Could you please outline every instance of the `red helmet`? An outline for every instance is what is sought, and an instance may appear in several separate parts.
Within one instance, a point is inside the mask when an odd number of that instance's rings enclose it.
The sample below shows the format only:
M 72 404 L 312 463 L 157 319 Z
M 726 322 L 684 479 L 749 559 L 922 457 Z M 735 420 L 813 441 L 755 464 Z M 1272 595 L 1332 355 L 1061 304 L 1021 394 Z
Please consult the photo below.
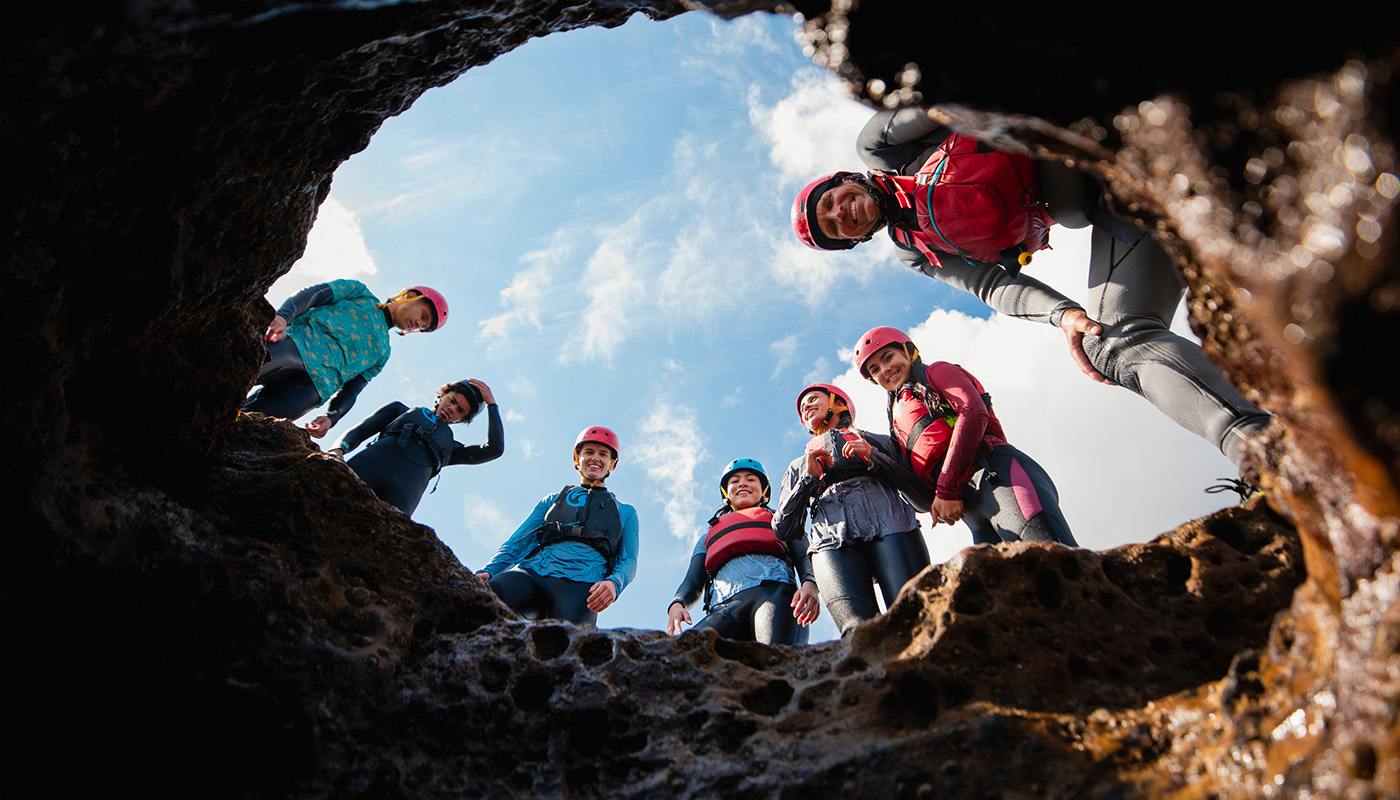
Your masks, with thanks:
M 894 344 L 905 345 L 905 350 L 911 361 L 919 356 L 917 348 L 905 332 L 889 326 L 880 326 L 871 329 L 861 336 L 856 344 L 854 352 L 854 363 L 860 374 L 873 382 L 866 371 L 865 364 L 871 356 L 884 347 Z
M 838 398 L 843 402 L 851 417 L 852 422 L 854 422 L 855 408 L 850 398 L 845 391 L 832 384 L 822 383 L 817 383 L 806 386 L 799 394 L 797 400 L 797 410 L 801 421 L 801 399 L 810 392 L 817 389 L 823 390 L 828 394 L 829 400 Z M 834 413 L 834 408 L 829 408 L 828 416 L 821 422 L 829 421 Z
M 832 188 L 851 179 L 860 179 L 860 174 L 851 172 L 837 172 L 819 178 L 811 182 L 799 193 L 794 202 L 791 213 L 793 230 L 800 241 L 809 247 L 821 250 L 841 250 L 850 249 L 860 242 L 855 240 L 841 239 L 832 239 L 821 232 L 819 226 L 815 222 L 816 204 L 825 193 Z
M 428 300 L 432 313 L 432 320 L 430 326 L 423 332 L 431 332 L 439 329 L 446 324 L 448 316 L 448 304 L 443 295 L 431 287 L 419 285 L 407 288 L 394 297 L 392 302 L 405 302 L 414 298 L 406 297 L 409 292 L 417 292 L 422 298 Z
M 574 447 L 575 454 L 586 441 L 605 445 L 612 450 L 614 459 L 618 459 L 620 450 L 618 437 L 612 430 L 599 426 L 590 426 L 582 431 L 577 437 Z

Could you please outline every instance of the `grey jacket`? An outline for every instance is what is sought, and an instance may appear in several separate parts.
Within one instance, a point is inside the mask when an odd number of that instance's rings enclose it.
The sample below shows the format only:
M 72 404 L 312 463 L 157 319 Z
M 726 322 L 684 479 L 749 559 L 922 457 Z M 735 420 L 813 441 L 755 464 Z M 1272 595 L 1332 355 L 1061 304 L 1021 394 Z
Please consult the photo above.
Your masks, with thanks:
M 780 538 L 790 540 L 803 535 L 807 516 L 812 517 L 808 535 L 808 552 L 837 548 L 854 541 L 869 541 L 886 535 L 917 530 L 919 526 L 911 501 L 927 512 L 932 494 L 895 453 L 893 443 L 887 436 L 859 430 L 860 435 L 872 444 L 872 464 L 864 472 L 829 485 L 807 473 L 805 453 L 789 465 L 782 478 L 778 507 L 772 523 Z M 831 453 L 835 447 L 832 434 L 827 433 L 827 450 Z M 845 459 L 838 459 L 838 468 Z

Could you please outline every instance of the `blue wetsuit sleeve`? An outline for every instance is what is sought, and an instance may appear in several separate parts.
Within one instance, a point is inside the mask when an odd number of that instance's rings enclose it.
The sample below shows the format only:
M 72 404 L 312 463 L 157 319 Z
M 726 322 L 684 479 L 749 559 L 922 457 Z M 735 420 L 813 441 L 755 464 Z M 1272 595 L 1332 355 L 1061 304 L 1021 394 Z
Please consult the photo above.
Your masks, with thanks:
M 773 526 L 779 539 L 786 541 L 801 537 L 805 539 L 805 528 L 810 492 L 819 485 L 818 481 L 801 469 L 802 458 L 789 465 L 784 474 L 780 490 L 778 508 L 774 515 Z
M 706 552 L 704 543 L 706 537 L 702 535 L 699 540 L 690 560 L 687 572 L 677 589 L 671 604 L 680 603 L 685 608 L 689 609 L 700 599 L 708 579 L 704 566 Z
M 339 448 L 348 454 L 369 438 L 382 432 L 386 426 L 396 418 L 409 409 L 405 404 L 396 401 L 385 405 L 345 433 L 335 447 Z
M 484 571 L 493 577 L 521 562 L 538 542 L 538 534 L 548 510 L 553 503 L 557 495 L 550 495 L 539 502 L 528 517 L 500 547 L 491 561 L 479 571 Z
M 933 266 L 921 252 L 895 244 L 896 254 L 906 266 L 975 296 L 999 313 L 1016 318 L 1042 322 L 1058 327 L 1062 315 L 1066 310 L 1083 308 L 1079 304 L 1048 286 L 1024 273 L 1014 277 L 997 265 L 968 261 L 958 256 L 940 253 L 941 267 Z
M 917 476 L 909 466 L 905 458 L 896 452 L 896 447 L 892 439 L 888 436 L 861 430 L 861 434 L 872 446 L 871 458 L 872 462 L 871 471 L 899 491 L 906 501 L 918 511 L 925 514 L 929 511 L 934 494 Z
M 357 375 L 346 382 L 331 399 L 328 405 L 326 414 L 334 425 L 352 408 L 358 395 L 368 383 L 367 379 L 361 375 Z
M 504 438 L 502 421 L 496 404 L 489 404 L 487 408 L 488 418 L 488 436 L 486 445 L 456 445 L 448 461 L 448 465 L 471 464 L 479 464 L 498 459 L 504 452 Z
M 284 318 L 289 323 L 298 316 L 315 307 L 328 304 L 334 301 L 334 293 L 331 286 L 326 283 L 319 283 L 308 287 L 287 299 L 278 309 L 276 313 Z
M 619 596 L 636 575 L 639 547 L 639 527 L 636 512 L 633 507 L 619 503 L 619 510 L 622 514 L 623 533 L 615 568 L 607 578 L 613 582 Z

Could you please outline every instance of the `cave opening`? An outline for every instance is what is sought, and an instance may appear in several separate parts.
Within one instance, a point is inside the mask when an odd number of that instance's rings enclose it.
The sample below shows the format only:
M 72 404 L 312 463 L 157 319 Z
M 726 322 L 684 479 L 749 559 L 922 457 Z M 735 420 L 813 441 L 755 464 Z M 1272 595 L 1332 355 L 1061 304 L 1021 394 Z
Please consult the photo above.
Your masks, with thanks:
M 758 458 L 776 478 L 804 444 L 789 396 L 812 381 L 837 381 L 854 395 L 862 428 L 885 430 L 883 392 L 858 378 L 846 357 L 852 337 L 876 323 L 900 326 L 935 340 L 935 357 L 964 364 L 993 388 L 1001 417 L 1022 449 L 1036 454 L 1055 478 L 1079 543 L 1096 550 L 1144 540 L 1227 503 L 1200 491 L 1231 465 L 1128 393 L 1095 386 L 1076 372 L 1056 331 L 993 316 L 978 300 L 903 269 L 883 238 L 847 254 L 812 253 L 794 242 L 788 223 L 789 200 L 811 175 L 832 169 L 861 169 L 852 142 L 871 111 L 848 97 L 843 83 L 804 56 L 792 17 L 755 13 L 729 22 L 695 12 L 659 22 L 637 15 L 618 29 L 589 28 L 536 39 L 423 95 L 338 169 L 302 259 L 266 293 L 273 306 L 305 284 L 342 277 L 366 281 L 382 296 L 421 282 L 443 290 L 452 305 L 451 322 L 440 334 L 395 338 L 393 358 L 321 448 L 386 402 L 428 404 L 437 385 L 470 376 L 491 384 L 506 420 L 506 455 L 484 466 L 449 469 L 415 512 L 469 568 L 485 563 L 538 499 L 574 479 L 567 450 L 580 427 L 610 425 L 623 436 L 624 458 L 609 484 L 622 500 L 639 508 L 645 554 L 636 581 L 600 621 L 608 627 L 655 628 L 708 515 L 720 504 L 716 483 L 721 466 L 736 457 Z M 1036 260 L 1035 274 L 1074 297 L 1084 293 L 1087 234 L 1057 229 L 1053 251 Z M 965 526 L 934 528 L 924 514 L 921 523 L 936 564 L 972 543 Z M 825 613 L 811 632 L 813 642 L 837 636 Z M 484 441 L 484 419 L 458 433 L 462 442 Z M 1117 458 L 1143 464 L 1139 474 L 1102 468 Z

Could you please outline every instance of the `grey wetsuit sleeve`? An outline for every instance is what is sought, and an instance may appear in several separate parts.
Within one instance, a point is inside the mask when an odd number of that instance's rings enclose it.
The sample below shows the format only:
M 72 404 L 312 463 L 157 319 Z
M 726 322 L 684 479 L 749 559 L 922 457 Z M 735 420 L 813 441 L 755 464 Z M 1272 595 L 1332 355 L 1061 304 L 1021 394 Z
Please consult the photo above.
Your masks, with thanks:
M 288 322 L 312 308 L 334 302 L 333 290 L 328 283 L 319 283 L 306 288 L 286 300 L 278 309 L 276 313 Z
M 1025 273 L 1013 276 L 997 265 L 968 261 L 958 256 L 940 253 L 941 267 L 935 267 L 919 251 L 895 244 L 896 254 L 906 266 L 975 296 L 999 313 L 1015 318 L 1041 322 L 1058 327 L 1063 313 L 1071 309 L 1082 309 L 1081 305 Z
M 388 424 L 409 409 L 405 404 L 396 401 L 385 405 L 353 427 L 342 436 L 336 446 L 348 454 L 369 438 L 382 432 Z
M 448 461 L 449 465 L 470 464 L 480 464 L 494 460 L 504 453 L 504 438 L 502 421 L 496 404 L 489 404 L 487 408 L 488 418 L 488 436 L 486 445 L 456 445 Z
M 950 130 L 930 119 L 922 108 L 905 108 L 897 110 L 877 112 L 864 126 L 857 139 L 857 154 L 868 168 L 910 175 L 918 171 L 932 153 L 949 135 Z

